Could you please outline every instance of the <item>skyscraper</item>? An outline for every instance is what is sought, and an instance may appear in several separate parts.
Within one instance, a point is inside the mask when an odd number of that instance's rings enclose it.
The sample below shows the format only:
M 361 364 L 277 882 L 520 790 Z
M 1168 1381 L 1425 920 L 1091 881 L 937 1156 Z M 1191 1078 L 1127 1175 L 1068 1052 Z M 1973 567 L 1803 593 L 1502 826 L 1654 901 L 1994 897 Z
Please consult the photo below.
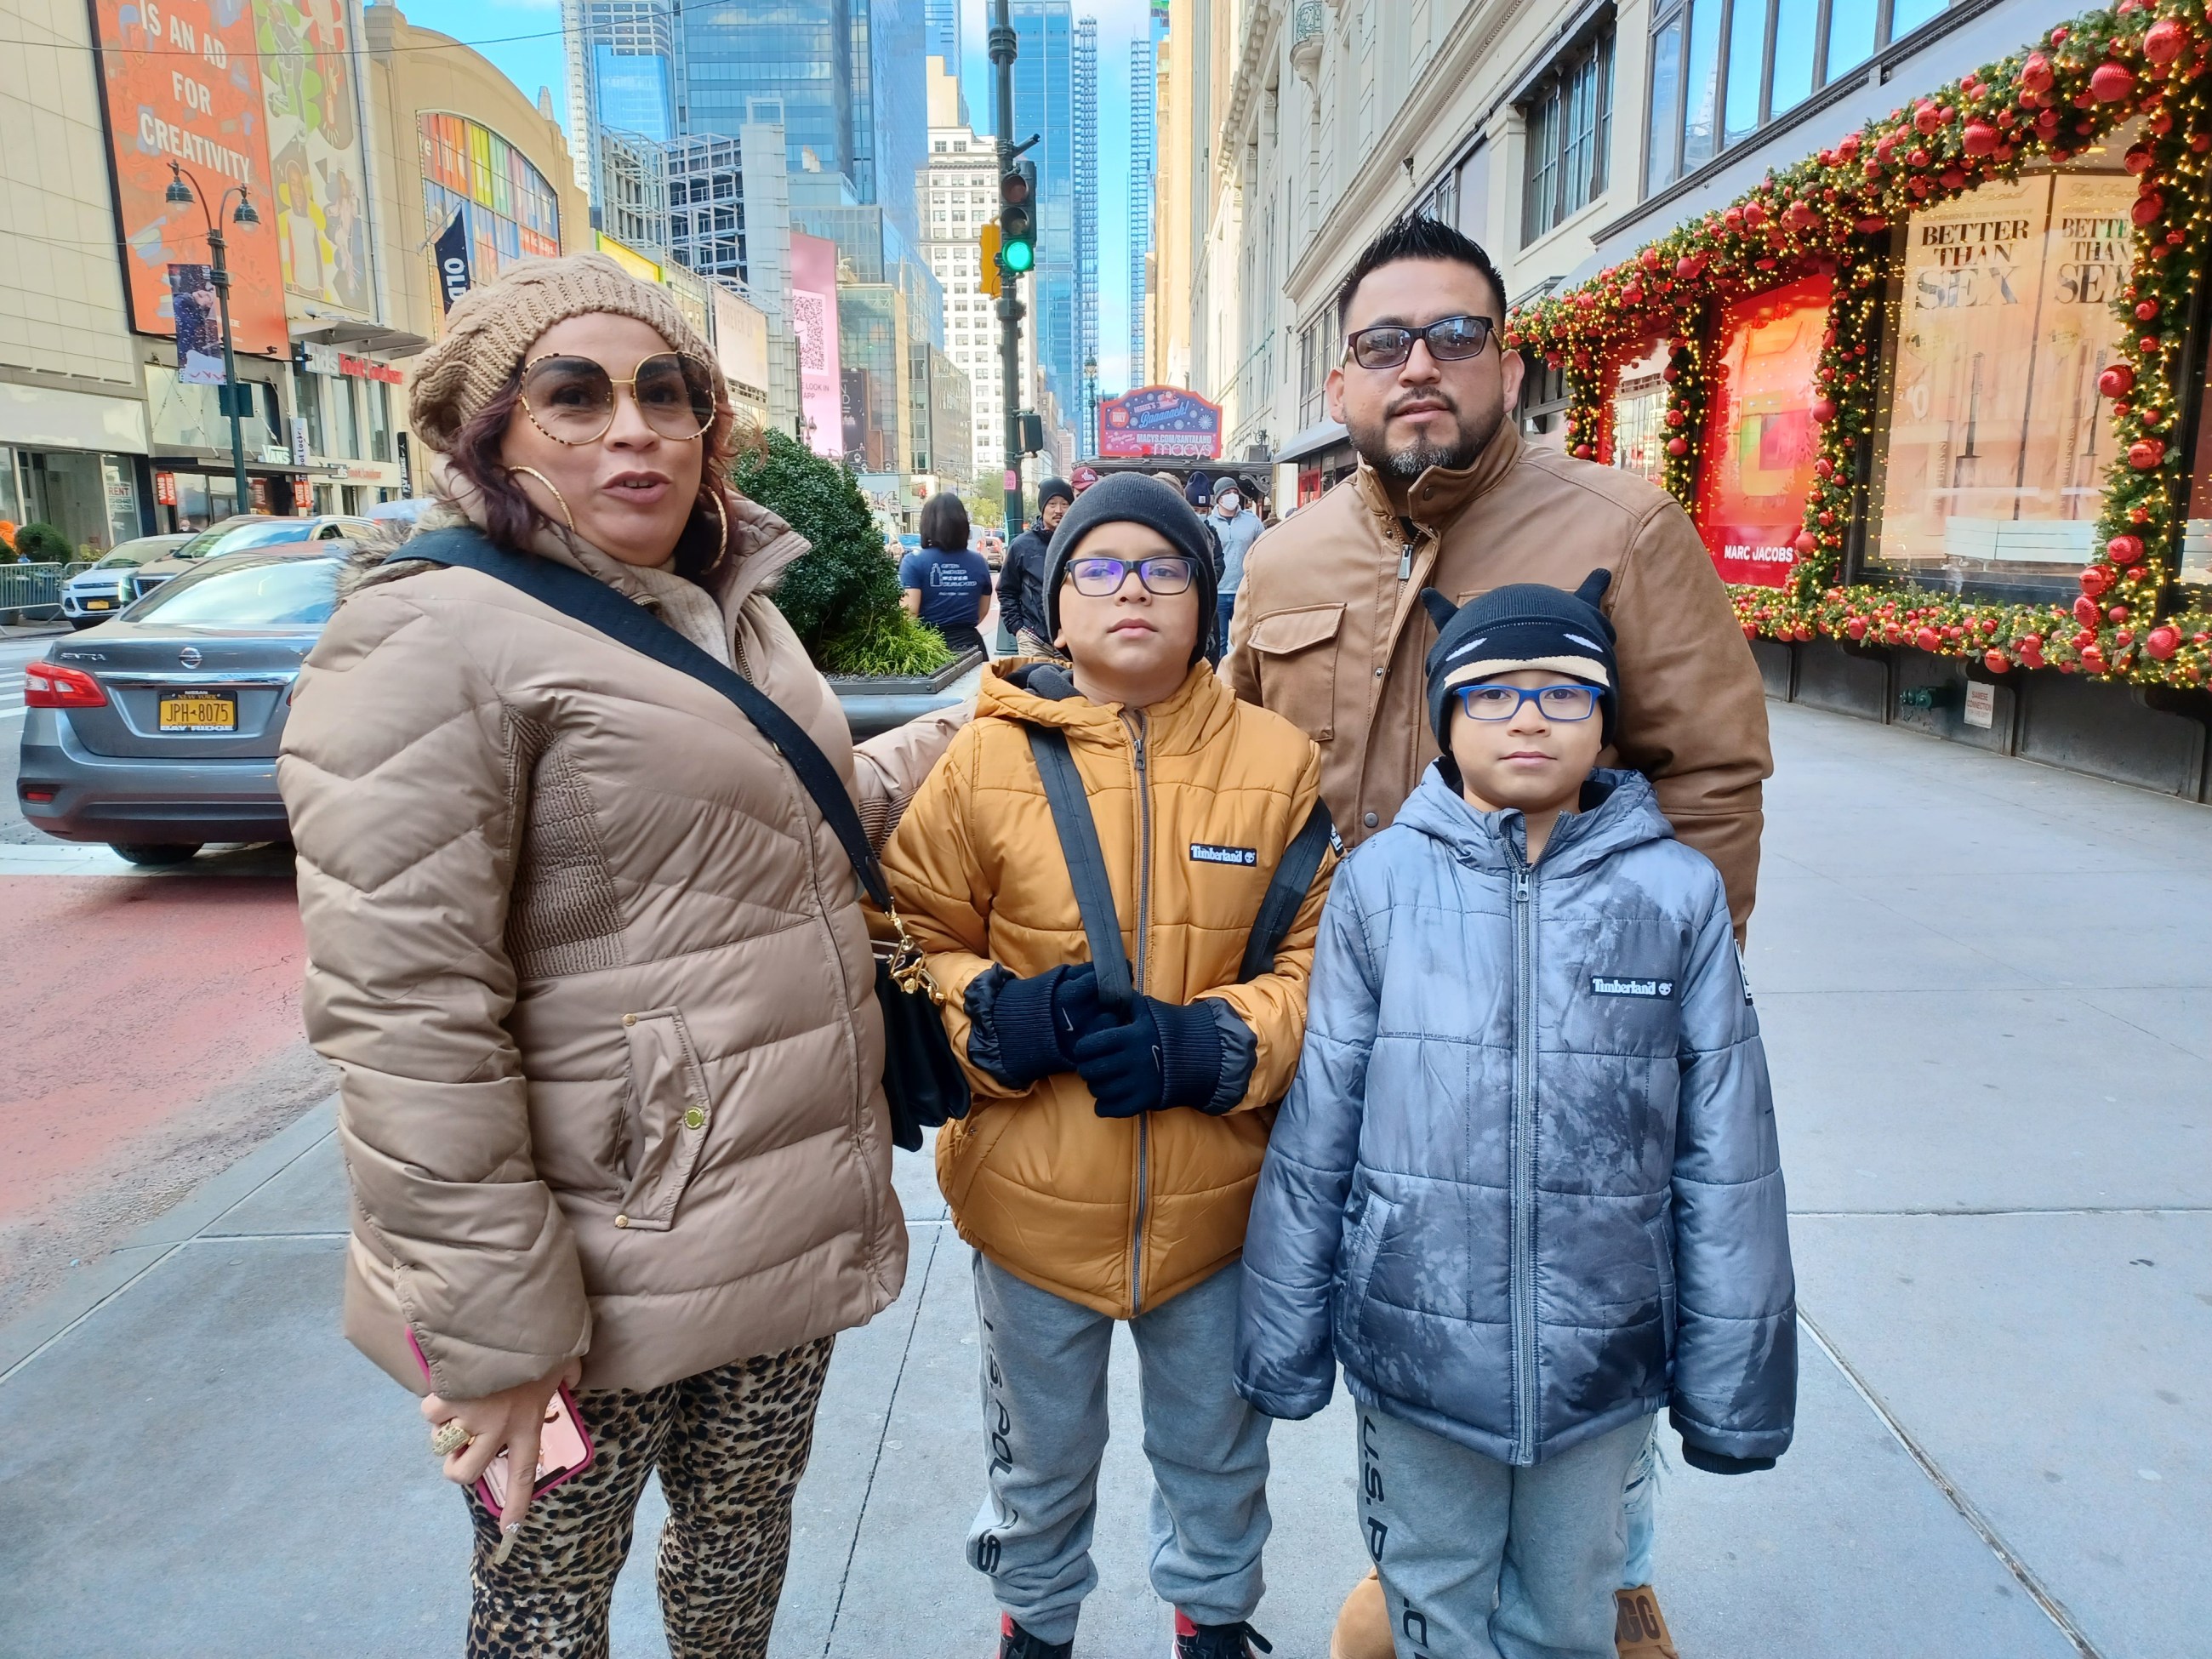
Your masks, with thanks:
M 1094 364 L 1097 357 L 1100 259 L 1097 212 L 1099 129 L 1097 21 L 1087 15 L 1076 22 L 1073 55 L 1073 175 L 1076 353 L 1079 377 L 1073 387 L 1077 401 L 1073 410 L 1079 435 L 1077 453 L 1088 456 L 1097 453 L 1094 413 L 1085 365 Z
M 1158 70 L 1158 48 L 1167 30 L 1168 0 L 1151 0 L 1146 32 L 1130 43 L 1131 167 L 1128 216 L 1129 271 L 1129 354 L 1127 382 L 1131 388 L 1148 382 L 1146 322 L 1156 197 Z
M 957 81 L 962 73 L 962 9 L 960 0 L 924 0 L 925 56 L 942 58 L 950 74 Z M 957 118 L 965 125 L 964 113 Z
M 592 191 L 601 160 L 600 133 L 611 131 L 660 143 L 678 131 L 673 83 L 674 21 L 669 0 L 562 0 L 563 30 L 568 67 L 571 133 L 583 142 L 573 145 L 579 186 Z
M 1062 412 L 1079 407 L 1081 355 L 1077 327 L 1073 61 L 1073 24 L 1068 0 L 1011 0 L 1011 21 L 1018 39 L 1018 57 L 1012 67 L 1014 134 L 1018 143 L 1035 133 L 1040 141 L 1027 155 L 1037 168 L 1037 262 L 1027 299 L 1042 377 Z

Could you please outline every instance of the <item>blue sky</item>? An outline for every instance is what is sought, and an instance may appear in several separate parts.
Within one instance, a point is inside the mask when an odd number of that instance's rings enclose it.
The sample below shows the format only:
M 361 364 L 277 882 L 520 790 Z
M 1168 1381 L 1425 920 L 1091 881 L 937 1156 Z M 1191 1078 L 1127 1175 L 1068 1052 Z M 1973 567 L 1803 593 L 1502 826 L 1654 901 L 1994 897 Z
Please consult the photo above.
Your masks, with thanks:
M 1073 13 L 1098 18 L 1102 157 L 1099 216 L 1101 243 L 1100 375 L 1102 392 L 1115 393 L 1127 386 L 1127 172 L 1108 159 L 1127 155 L 1129 125 L 1128 47 L 1146 25 L 1146 0 L 1074 0 Z M 514 82 L 534 103 L 540 86 L 551 88 L 556 109 L 566 125 L 565 73 L 557 0 L 403 0 L 402 9 L 412 21 L 471 43 Z M 988 21 L 985 0 L 963 0 L 963 76 L 972 118 L 988 134 L 990 120 L 990 70 L 986 55 Z

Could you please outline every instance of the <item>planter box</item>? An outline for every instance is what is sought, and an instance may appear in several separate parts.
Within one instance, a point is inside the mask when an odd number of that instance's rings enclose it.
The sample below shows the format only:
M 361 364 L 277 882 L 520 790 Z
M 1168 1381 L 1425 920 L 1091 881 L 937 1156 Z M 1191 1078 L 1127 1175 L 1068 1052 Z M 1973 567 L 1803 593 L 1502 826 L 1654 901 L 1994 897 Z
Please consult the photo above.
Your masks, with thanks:
M 956 704 L 974 695 L 987 659 L 970 651 L 931 676 L 826 677 L 844 710 L 854 742 L 864 741 L 935 709 Z

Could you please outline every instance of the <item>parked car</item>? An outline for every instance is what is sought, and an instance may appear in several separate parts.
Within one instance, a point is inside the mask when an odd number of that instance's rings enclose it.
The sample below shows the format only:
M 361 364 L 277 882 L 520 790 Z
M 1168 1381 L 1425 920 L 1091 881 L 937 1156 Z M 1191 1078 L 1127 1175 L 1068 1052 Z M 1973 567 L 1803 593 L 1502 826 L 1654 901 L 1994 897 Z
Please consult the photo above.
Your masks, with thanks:
M 295 677 L 336 605 L 340 551 L 293 543 L 198 561 L 117 617 L 53 643 L 46 659 L 27 665 L 18 793 L 21 812 L 31 825 L 63 841 L 106 842 L 124 857 L 142 866 L 183 862 L 207 842 L 283 840 L 289 830 L 274 769 Z
M 197 532 L 138 538 L 119 544 L 89 568 L 70 577 L 63 586 L 61 605 L 63 617 L 77 629 L 88 628 L 121 611 L 134 597 L 129 587 L 131 574 L 143 565 L 173 554 L 194 539 Z
M 335 515 L 277 517 L 266 514 L 242 514 L 231 516 L 203 531 L 170 555 L 141 565 L 131 578 L 131 597 L 138 598 L 194 568 L 204 560 L 240 551 L 288 544 L 378 535 L 380 527 L 367 519 Z

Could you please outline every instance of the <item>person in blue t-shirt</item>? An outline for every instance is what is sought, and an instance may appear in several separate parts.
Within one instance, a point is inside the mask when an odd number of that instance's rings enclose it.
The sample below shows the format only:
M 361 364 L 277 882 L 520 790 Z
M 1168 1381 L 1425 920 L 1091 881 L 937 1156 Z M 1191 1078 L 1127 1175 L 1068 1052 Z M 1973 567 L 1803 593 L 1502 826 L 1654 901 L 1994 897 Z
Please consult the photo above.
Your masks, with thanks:
M 921 549 L 902 558 L 899 576 L 905 611 L 938 629 L 956 653 L 975 651 L 987 654 L 978 626 L 989 609 L 992 595 L 989 568 L 981 556 L 969 550 L 969 520 L 957 495 L 941 492 L 925 502 L 921 520 Z

